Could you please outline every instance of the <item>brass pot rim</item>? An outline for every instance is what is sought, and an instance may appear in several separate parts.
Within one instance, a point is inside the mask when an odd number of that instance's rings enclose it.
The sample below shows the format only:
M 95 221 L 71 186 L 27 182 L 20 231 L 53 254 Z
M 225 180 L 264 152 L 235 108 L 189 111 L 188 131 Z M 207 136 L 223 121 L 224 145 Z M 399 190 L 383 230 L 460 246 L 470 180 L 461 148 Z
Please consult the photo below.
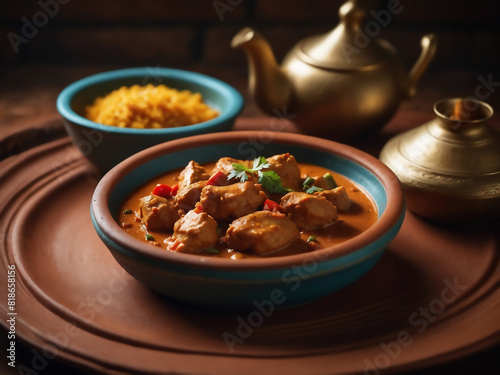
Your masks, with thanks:
M 433 109 L 434 113 L 441 119 L 448 123 L 459 124 L 473 124 L 482 123 L 489 120 L 493 116 L 494 112 L 493 108 L 489 104 L 485 102 L 472 97 L 455 97 L 451 98 L 446 98 L 438 101 L 434 103 Z M 455 120 L 444 114 L 441 107 L 446 104 L 451 104 L 449 108 L 453 107 L 457 101 L 467 102 L 466 101 L 474 103 L 478 107 L 473 110 L 468 111 L 471 112 L 476 112 L 480 109 L 484 109 L 482 110 L 483 116 L 472 120 L 463 119 Z

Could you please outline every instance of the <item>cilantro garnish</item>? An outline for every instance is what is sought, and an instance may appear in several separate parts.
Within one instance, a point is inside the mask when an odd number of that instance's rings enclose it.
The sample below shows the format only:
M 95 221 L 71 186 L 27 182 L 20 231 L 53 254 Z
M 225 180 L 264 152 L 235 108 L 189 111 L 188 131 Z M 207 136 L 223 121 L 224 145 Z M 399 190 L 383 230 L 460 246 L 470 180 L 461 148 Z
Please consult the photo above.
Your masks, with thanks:
M 253 162 L 253 168 L 251 168 L 255 171 L 259 171 L 263 169 L 264 168 L 268 168 L 270 167 L 270 163 L 262 156 L 255 158 Z
M 314 194 L 312 193 L 323 191 L 324 189 L 313 185 L 313 186 L 307 189 L 306 192 L 308 194 Z
M 262 172 L 258 171 L 259 178 L 258 182 L 267 190 L 271 193 L 281 194 L 283 195 L 294 190 L 289 188 L 283 188 L 282 183 L 280 176 L 275 172 L 271 170 Z
M 232 166 L 233 169 L 230 172 L 228 176 L 228 180 L 232 179 L 233 178 L 239 179 L 241 182 L 245 182 L 248 178 L 247 172 L 252 173 L 252 170 L 239 163 L 233 163 Z
M 294 190 L 289 188 L 284 188 L 280 177 L 277 173 L 271 170 L 263 171 L 261 170 L 270 167 L 269 162 L 262 156 L 254 158 L 252 168 L 250 168 L 238 163 L 233 163 L 228 179 L 236 178 L 243 182 L 247 181 L 248 177 L 247 173 L 253 174 L 253 173 L 257 172 L 259 178 L 258 182 L 267 190 L 271 193 L 284 194 Z

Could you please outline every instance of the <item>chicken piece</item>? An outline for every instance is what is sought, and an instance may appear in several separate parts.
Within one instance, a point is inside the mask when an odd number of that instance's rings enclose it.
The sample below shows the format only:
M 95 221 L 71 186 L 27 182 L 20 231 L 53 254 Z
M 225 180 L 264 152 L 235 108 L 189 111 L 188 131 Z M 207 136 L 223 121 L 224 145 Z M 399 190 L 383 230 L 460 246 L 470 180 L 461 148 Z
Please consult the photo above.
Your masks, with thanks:
M 227 175 L 230 173 L 231 169 L 233 169 L 232 164 L 236 163 L 241 164 L 249 168 L 251 168 L 252 163 L 250 162 L 252 161 L 244 160 L 240 160 L 228 157 L 221 157 L 217 162 L 214 167 L 212 171 L 212 175 L 213 174 L 218 171 L 220 171 Z
M 266 211 L 257 211 L 233 221 L 226 232 L 225 236 L 222 240 L 230 247 L 239 251 L 249 250 L 258 255 L 264 256 L 280 250 L 300 237 L 300 233 L 294 223 L 283 214 Z
M 334 189 L 319 191 L 313 194 L 319 197 L 325 197 L 329 201 L 336 207 L 339 212 L 348 212 L 351 206 L 351 201 L 347 194 L 345 189 L 342 185 Z
M 226 177 L 226 179 L 229 175 L 231 170 L 233 169 L 232 164 L 236 163 L 244 165 L 246 167 L 251 168 L 252 166 L 252 162 L 247 160 L 240 160 L 228 157 L 223 157 L 218 160 L 214 167 L 212 171 L 212 175 L 219 171 L 221 171 Z M 234 179 L 228 180 L 228 183 L 234 183 L 239 182 L 239 180 L 232 178 Z
M 290 188 L 294 190 L 301 190 L 301 173 L 298 165 L 296 160 L 293 156 L 288 153 L 273 156 L 266 159 L 270 165 L 270 169 L 277 173 L 280 177 L 282 182 L 282 186 L 286 188 Z
M 178 180 L 179 180 L 178 185 L 180 190 L 196 182 L 204 180 L 208 180 L 210 177 L 204 169 L 200 164 L 194 161 L 190 161 L 187 166 L 183 169 L 179 175 Z
M 163 232 L 172 230 L 174 223 L 180 218 L 177 208 L 163 197 L 151 194 L 152 195 L 146 196 L 141 198 L 139 203 L 140 215 L 142 222 L 148 231 L 159 231 Z
M 217 186 L 211 185 L 205 186 L 202 191 L 200 201 L 203 210 L 209 214 L 217 220 L 228 221 L 235 219 L 253 212 L 262 204 L 267 197 L 260 184 L 255 184 L 249 181 L 246 181 L 226 186 Z
M 319 177 L 314 177 L 314 181 L 313 185 L 320 188 L 327 190 L 328 190 L 333 188 L 337 186 L 332 186 L 332 185 L 331 181 L 326 179 L 325 176 L 317 176 Z
M 290 192 L 281 198 L 281 205 L 290 218 L 300 230 L 309 229 L 317 229 L 325 227 L 332 224 L 338 220 L 337 208 L 324 197 L 320 197 L 302 192 Z
M 165 240 L 168 249 L 169 250 L 186 253 L 199 253 L 204 250 L 212 248 L 216 245 L 218 239 L 217 230 L 217 222 L 205 212 L 197 213 L 193 210 L 191 210 L 174 224 L 174 234 Z
M 178 191 L 175 199 L 175 203 L 178 208 L 183 210 L 187 212 L 195 207 L 200 198 L 202 190 L 205 186 L 207 181 L 199 181 L 191 184 Z

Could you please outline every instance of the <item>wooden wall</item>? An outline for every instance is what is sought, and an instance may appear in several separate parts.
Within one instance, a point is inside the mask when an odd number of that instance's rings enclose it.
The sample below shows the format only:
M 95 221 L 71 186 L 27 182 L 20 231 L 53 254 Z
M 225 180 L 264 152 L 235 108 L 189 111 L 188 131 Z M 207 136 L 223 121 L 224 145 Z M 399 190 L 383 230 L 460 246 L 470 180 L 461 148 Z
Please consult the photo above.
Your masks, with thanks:
M 342 2 L 338 0 L 215 0 L 182 1 L 168 0 L 7 0 L 0 3 L 0 64 L 5 65 L 28 63 L 87 64 L 113 63 L 132 66 L 138 64 L 170 66 L 179 66 L 196 64 L 211 67 L 245 65 L 243 54 L 230 48 L 231 37 L 242 27 L 250 25 L 262 32 L 272 44 L 278 59 L 300 38 L 329 30 L 338 23 L 338 9 Z M 399 0 L 399 7 L 402 11 L 391 16 L 389 24 L 382 28 L 381 36 L 393 43 L 409 66 L 420 52 L 419 38 L 426 33 L 435 32 L 439 39 L 439 49 L 431 69 L 455 67 L 497 69 L 500 64 L 500 2 L 493 0 L 474 1 L 470 0 Z M 397 0 L 360 0 L 371 10 L 378 13 Z M 28 30 L 26 20 L 35 25 L 36 31 Z M 23 39 L 13 42 L 14 33 Z

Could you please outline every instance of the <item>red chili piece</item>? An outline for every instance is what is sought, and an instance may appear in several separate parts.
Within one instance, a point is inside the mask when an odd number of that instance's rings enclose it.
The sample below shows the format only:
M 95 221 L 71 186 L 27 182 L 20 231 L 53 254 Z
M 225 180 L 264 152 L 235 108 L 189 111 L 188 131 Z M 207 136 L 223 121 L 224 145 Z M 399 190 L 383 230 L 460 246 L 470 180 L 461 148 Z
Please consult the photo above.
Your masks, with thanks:
M 172 189 L 169 185 L 163 184 L 157 184 L 155 188 L 153 190 L 152 194 L 165 198 L 169 198 L 170 197 L 172 193 Z
M 172 186 L 172 190 L 171 192 L 172 196 L 176 196 L 177 193 L 179 189 L 179 185 L 177 184 L 176 184 Z
M 275 202 L 269 199 L 266 199 L 264 203 L 263 209 L 268 211 L 275 212 L 284 212 L 284 210 L 282 206 Z
M 206 184 L 207 185 L 212 185 L 219 186 L 224 185 L 227 181 L 225 174 L 221 171 L 218 171 L 210 177 Z

